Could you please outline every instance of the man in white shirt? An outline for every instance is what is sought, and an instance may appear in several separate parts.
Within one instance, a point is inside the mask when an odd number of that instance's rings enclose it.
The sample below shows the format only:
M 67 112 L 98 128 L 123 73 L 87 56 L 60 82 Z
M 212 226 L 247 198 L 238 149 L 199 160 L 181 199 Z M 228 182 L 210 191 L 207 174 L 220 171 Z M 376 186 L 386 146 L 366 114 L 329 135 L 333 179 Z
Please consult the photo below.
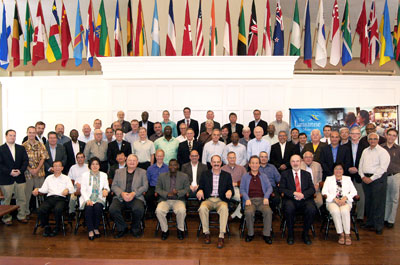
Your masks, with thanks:
M 190 185 L 190 190 L 189 197 L 194 198 L 196 197 L 196 194 L 200 180 L 200 176 L 201 176 L 203 172 L 207 171 L 207 166 L 199 161 L 200 156 L 197 150 L 192 150 L 190 153 L 190 162 L 183 164 L 182 167 L 181 171 L 186 174 L 187 174 L 189 179 Z
M 181 143 L 187 140 L 186 134 L 187 130 L 187 125 L 184 123 L 180 123 L 179 128 L 180 134 L 176 139 Z
M 132 149 L 132 153 L 138 156 L 139 162 L 138 167 L 147 170 L 147 168 L 153 164 L 154 162 L 155 147 L 153 142 L 147 139 L 147 131 L 145 128 L 141 127 L 139 130 L 139 140 L 135 141 L 133 144 Z
M 277 134 L 275 132 L 276 130 L 274 125 L 272 124 L 271 123 L 268 127 L 268 134 L 262 137 L 262 139 L 266 140 L 271 146 L 279 141 Z
M 247 163 L 247 151 L 245 146 L 239 143 L 239 134 L 235 132 L 236 133 L 232 133 L 231 138 L 231 143 L 227 144 L 224 150 L 223 157 L 224 164 L 228 164 L 227 155 L 230 152 L 234 152 L 236 155 L 236 164 L 240 165 L 241 166 L 245 166 Z
M 214 129 L 212 135 L 212 141 L 209 142 L 204 145 L 203 153 L 202 158 L 202 162 L 203 164 L 207 164 L 210 169 L 211 167 L 211 157 L 215 155 L 217 155 L 220 157 L 222 157 L 224 149 L 225 149 L 225 145 L 223 142 L 219 141 L 221 134 L 220 130 L 218 129 Z
M 332 131 L 332 126 L 330 125 L 325 125 L 323 128 L 323 132 L 324 136 L 320 141 L 325 143 L 327 144 L 331 144 L 330 140 L 330 136 Z
M 255 138 L 249 141 L 247 145 L 247 160 L 249 160 L 251 156 L 255 156 L 253 155 L 259 156 L 260 153 L 264 151 L 268 153 L 269 156 L 271 149 L 271 144 L 263 138 L 263 130 L 261 127 L 257 126 L 256 128 L 255 126 L 254 132 Z
M 40 189 L 36 188 L 32 193 L 34 196 L 38 196 L 40 193 L 47 194 L 47 198 L 40 206 L 38 210 L 38 217 L 40 221 L 40 224 L 44 229 L 43 237 L 49 237 L 47 236 L 53 237 L 57 235 L 59 231 L 61 224 L 61 217 L 65 208 L 67 201 L 66 196 L 74 192 L 74 188 L 71 179 L 67 176 L 62 174 L 63 166 L 61 161 L 54 161 L 53 166 L 54 174 L 48 176 Z M 52 232 L 48 222 L 49 220 L 49 212 L 54 211 L 55 218 L 56 222 L 56 226 Z
M 91 140 L 93 140 L 93 134 L 91 134 L 91 129 L 90 125 L 86 124 L 84 124 L 82 128 L 83 135 L 80 135 L 78 138 L 78 140 L 84 142 L 84 143 L 88 143 Z
M 88 164 L 85 163 L 85 156 L 82 152 L 78 152 L 76 156 L 77 164 L 73 165 L 70 169 L 68 173 L 68 178 L 69 176 L 71 180 L 74 185 L 75 190 L 75 194 L 79 194 L 80 192 L 80 188 L 81 178 L 82 174 L 89 171 Z M 76 205 L 77 201 L 77 197 L 73 194 L 70 198 L 69 207 L 69 212 L 70 214 L 75 212 Z

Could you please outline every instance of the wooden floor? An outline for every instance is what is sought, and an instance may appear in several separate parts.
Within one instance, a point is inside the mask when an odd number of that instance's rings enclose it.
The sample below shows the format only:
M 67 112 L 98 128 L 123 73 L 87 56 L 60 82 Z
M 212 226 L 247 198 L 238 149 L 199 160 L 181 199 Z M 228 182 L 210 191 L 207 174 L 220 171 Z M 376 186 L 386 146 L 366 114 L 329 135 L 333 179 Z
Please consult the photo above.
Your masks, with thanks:
M 231 239 L 226 238 L 224 249 L 216 249 L 217 231 L 212 231 L 212 241 L 211 245 L 204 245 L 202 237 L 196 239 L 196 232 L 198 224 L 197 216 L 188 217 L 189 237 L 182 241 L 177 240 L 175 229 L 171 229 L 170 236 L 167 241 L 163 241 L 158 237 L 153 236 L 156 224 L 155 220 L 147 220 L 144 237 L 137 239 L 127 235 L 121 239 L 114 239 L 111 235 L 89 242 L 85 229 L 81 228 L 76 236 L 68 230 L 67 236 L 59 235 L 54 238 L 44 238 L 40 228 L 37 235 L 32 235 L 35 220 L 30 220 L 29 224 L 21 224 L 15 221 L 9 228 L 0 223 L 0 256 L 37 257 L 72 258 L 107 259 L 195 259 L 200 260 L 200 264 L 319 264 L 400 264 L 400 225 L 396 225 L 393 229 L 385 229 L 382 235 L 377 235 L 373 232 L 360 229 L 360 242 L 353 237 L 353 246 L 344 246 L 338 245 L 335 231 L 331 229 L 329 239 L 325 241 L 319 230 L 320 222 L 316 223 L 317 235 L 311 246 L 306 246 L 300 239 L 300 232 L 296 233 L 295 244 L 291 246 L 287 245 L 286 240 L 280 237 L 279 220 L 273 220 L 275 237 L 272 245 L 268 245 L 262 240 L 260 230 L 256 230 L 256 237 L 252 242 L 247 243 L 239 237 L 239 222 L 231 222 Z M 4 260 L 0 258 L 0 264 L 4 264 Z

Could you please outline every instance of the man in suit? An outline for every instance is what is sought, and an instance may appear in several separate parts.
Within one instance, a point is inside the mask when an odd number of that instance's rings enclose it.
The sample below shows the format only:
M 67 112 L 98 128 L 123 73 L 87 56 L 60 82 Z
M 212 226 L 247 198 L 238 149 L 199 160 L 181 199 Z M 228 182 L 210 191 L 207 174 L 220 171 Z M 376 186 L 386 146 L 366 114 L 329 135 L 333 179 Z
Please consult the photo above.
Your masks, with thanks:
M 196 140 L 199 134 L 199 125 L 197 120 L 191 119 L 191 110 L 189 107 L 185 107 L 183 110 L 184 117 L 185 118 L 177 122 L 177 127 L 180 128 L 180 124 L 183 123 L 187 125 L 187 128 L 192 128 L 194 132 L 194 137 Z M 180 132 L 178 132 L 178 135 L 180 135 Z
M 230 138 L 230 137 L 233 132 L 237 132 L 238 133 L 240 138 L 244 137 L 243 136 L 242 132 L 243 128 L 243 125 L 235 122 L 237 122 L 237 117 L 236 113 L 233 112 L 229 114 L 229 119 L 230 123 L 225 124 L 224 127 L 226 126 L 227 127 L 229 131 L 228 138 Z
M 117 121 L 121 124 L 121 128 L 124 134 L 130 131 L 131 129 L 131 125 L 128 121 L 124 120 L 125 114 L 123 111 L 118 111 L 117 114 Z M 113 127 L 113 125 L 112 123 L 110 127 Z
M 304 148 L 307 143 L 307 135 L 304 133 L 300 133 L 298 137 L 299 138 L 299 142 L 295 145 L 295 154 L 299 154 L 298 155 L 302 154 L 302 152 Z
M 120 128 L 115 131 L 115 136 L 116 140 L 108 144 L 107 153 L 107 158 L 110 165 L 111 166 L 117 164 L 116 157 L 118 152 L 121 151 L 126 155 L 124 156 L 128 157 L 132 152 L 132 148 L 130 143 L 124 140 L 123 139 L 123 132 Z
M 200 157 L 199 154 L 197 150 L 192 150 L 190 153 L 190 162 L 183 164 L 181 170 L 184 173 L 188 176 L 190 187 L 189 197 L 194 198 L 196 197 L 196 194 L 199 186 L 200 180 L 201 175 L 202 177 L 203 172 L 207 171 L 208 169 L 207 165 L 203 164 L 199 161 Z
M 124 152 L 122 151 L 118 151 L 116 157 L 116 159 L 117 163 L 109 167 L 108 175 L 109 185 L 111 186 L 116 172 L 118 169 L 125 168 L 126 166 L 126 157 Z
M 289 142 L 287 142 L 287 135 L 285 131 L 281 131 L 278 135 L 279 142 L 271 146 L 270 162 L 277 168 L 280 173 L 288 169 L 290 169 L 290 158 L 294 153 L 295 155 L 295 149 L 294 145 Z
M 280 185 L 280 192 L 283 193 L 283 202 L 284 212 L 288 230 L 288 234 L 287 243 L 291 246 L 294 242 L 294 222 L 296 211 L 301 211 L 304 217 L 304 228 L 302 236 L 305 244 L 309 245 L 312 243 L 308 234 L 310 228 L 313 222 L 316 211 L 316 207 L 314 201 L 314 196 L 315 190 L 311 175 L 309 172 L 300 169 L 301 157 L 298 155 L 293 155 L 290 160 L 291 169 L 284 171 L 282 174 Z
M 145 201 L 144 198 L 143 193 L 147 191 L 148 187 L 148 183 L 145 170 L 137 167 L 138 163 L 138 159 L 136 155 L 130 154 L 127 159 L 127 167 L 117 170 L 113 181 L 112 188 L 111 188 L 115 195 L 109 210 L 112 218 L 116 224 L 117 230 L 117 234 L 113 237 L 118 238 L 123 237 L 128 231 L 128 227 L 124 220 L 123 213 L 124 209 L 132 209 L 132 217 L 131 232 L 136 237 L 140 237 L 142 233 L 140 223 L 143 217 Z
M 251 121 L 248 126 L 250 128 L 251 132 L 250 137 L 251 139 L 255 138 L 254 132 L 254 128 L 258 126 L 262 127 L 264 132 L 263 134 L 264 136 L 267 132 L 268 127 L 268 123 L 265 121 L 261 119 L 261 111 L 257 109 L 256 108 L 253 112 L 253 115 L 255 120 Z
M 46 139 L 43 135 L 44 131 L 46 126 L 44 122 L 40 121 L 39 121 L 35 123 L 36 136 L 36 140 L 43 144 L 45 144 L 46 143 Z M 23 143 L 27 141 L 28 140 L 28 136 L 25 136 L 22 142 Z
M 317 207 L 320 208 L 323 204 L 323 200 L 320 189 L 320 182 L 322 182 L 323 175 L 323 171 L 321 166 L 318 162 L 314 161 L 313 160 L 313 155 L 310 151 L 306 151 L 303 156 L 303 160 L 301 162 L 300 169 L 308 172 L 311 174 L 314 185 L 315 190 L 314 201 Z
M 9 205 L 13 194 L 15 194 L 16 200 L 16 205 L 19 206 L 17 218 L 21 223 L 27 223 L 26 216 L 26 201 L 25 188 L 26 184 L 24 172 L 27 169 L 29 160 L 26 151 L 24 147 L 15 143 L 16 137 L 16 132 L 11 129 L 6 131 L 5 135 L 6 137 L 6 143 L 0 146 L 0 188 L 4 197 L 3 205 Z M 8 214 L 3 216 L 2 221 L 8 226 L 12 224 L 12 216 Z
M 62 162 L 62 166 L 66 165 L 67 161 L 67 155 L 65 149 L 63 145 L 57 143 L 57 134 L 53 131 L 48 133 L 48 140 L 45 146 L 49 155 L 49 158 L 45 160 L 44 165 L 45 165 L 45 169 L 46 177 L 54 173 L 53 166 L 53 162 L 56 161 L 60 161 Z
M 377 133 L 376 125 L 372 123 L 368 123 L 365 127 L 366 135 L 360 139 L 360 141 L 364 147 L 365 146 L 368 147 L 369 145 L 368 139 L 367 138 L 368 134 L 373 133 Z M 383 136 L 379 136 L 379 145 L 386 143 L 386 138 Z
M 78 140 L 79 134 L 77 130 L 74 129 L 70 131 L 70 136 L 71 140 L 64 144 L 64 147 L 66 151 L 67 157 L 67 162 L 64 168 L 63 173 L 63 174 L 68 175 L 69 170 L 75 163 L 76 165 L 76 156 L 79 152 L 83 153 L 84 152 L 85 144 L 84 142 Z
M 206 121 L 201 124 L 200 127 L 200 133 L 205 132 L 206 130 L 206 123 L 208 120 L 212 120 L 214 123 L 214 128 L 212 129 L 221 129 L 221 124 L 220 126 L 219 122 L 215 121 L 214 118 L 214 111 L 210 110 L 208 110 L 206 116 Z
M 147 135 L 150 140 L 150 136 L 152 136 L 155 132 L 154 127 L 154 123 L 148 120 L 149 116 L 149 113 L 147 111 L 143 111 L 141 115 L 142 120 L 139 122 L 139 126 L 147 129 Z
M 347 146 L 343 145 L 340 145 L 340 137 L 338 131 L 332 131 L 330 135 L 330 140 L 331 144 L 322 148 L 320 156 L 320 163 L 323 169 L 323 181 L 325 181 L 326 177 L 333 175 L 334 164 L 340 162 L 344 164 L 344 175 L 348 175 L 348 170 L 351 165 L 351 159 L 350 152 Z
M 217 210 L 219 217 L 220 229 L 217 247 L 222 249 L 224 245 L 224 237 L 228 220 L 229 211 L 228 206 L 228 202 L 234 194 L 234 190 L 231 175 L 226 172 L 221 170 L 222 160 L 218 154 L 211 157 L 211 163 L 212 169 L 204 172 L 201 177 L 197 195 L 196 195 L 199 200 L 204 200 L 199 207 L 199 213 L 205 237 L 205 244 L 209 244 L 211 243 L 209 227 L 209 210 Z
M 186 208 L 185 203 L 186 199 L 186 195 L 189 191 L 189 183 L 188 176 L 184 173 L 178 171 L 179 165 L 176 159 L 171 159 L 169 163 L 169 172 L 163 173 L 159 175 L 156 187 L 156 193 L 158 194 L 159 202 L 156 209 L 156 215 L 162 231 L 161 239 L 166 240 L 169 235 L 167 216 L 168 212 L 172 209 L 176 216 L 177 228 L 177 236 L 180 241 L 184 239 Z
M 306 151 L 309 151 L 313 153 L 314 157 L 314 161 L 321 163 L 320 162 L 320 153 L 323 147 L 328 145 L 325 143 L 320 141 L 321 137 L 321 134 L 319 130 L 317 129 L 315 129 L 311 131 L 311 142 L 306 144 L 303 149 L 301 153 L 301 157 Z
M 187 140 L 179 144 L 178 149 L 177 159 L 179 163 L 180 166 L 190 161 L 190 154 L 192 150 L 196 150 L 201 158 L 202 151 L 202 147 L 200 143 L 194 138 L 194 130 L 191 128 L 189 128 L 186 133 Z

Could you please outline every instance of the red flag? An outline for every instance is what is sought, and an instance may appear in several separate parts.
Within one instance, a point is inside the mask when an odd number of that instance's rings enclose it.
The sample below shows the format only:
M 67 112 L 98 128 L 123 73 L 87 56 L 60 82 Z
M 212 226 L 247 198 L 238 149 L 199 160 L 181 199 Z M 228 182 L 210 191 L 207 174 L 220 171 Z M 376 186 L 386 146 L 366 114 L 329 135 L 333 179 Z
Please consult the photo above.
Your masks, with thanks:
M 360 60 L 360 62 L 364 64 L 365 65 L 367 65 L 369 60 L 369 44 L 368 31 L 367 18 L 366 11 L 365 0 L 364 0 L 362 8 L 357 24 L 356 32 L 359 36 L 359 41 L 361 45 Z
M 257 55 L 258 49 L 258 28 L 257 23 L 256 10 L 254 0 L 253 0 L 252 7 L 252 11 L 250 20 L 249 31 L 249 36 L 248 38 L 249 42 L 248 55 Z
M 14 17 L 13 22 L 12 41 L 12 47 L 11 54 L 13 58 L 14 66 L 15 67 L 17 67 L 20 63 L 20 44 L 19 46 L 20 41 L 20 37 L 23 33 L 20 22 L 17 4 L 15 4 Z
M 205 54 L 204 44 L 204 40 L 202 32 L 202 15 L 201 4 L 201 0 L 199 2 L 198 16 L 197 20 L 196 35 L 196 55 L 199 56 L 204 56 Z
M 135 52 L 135 56 L 143 56 L 144 35 L 143 28 L 143 14 L 141 0 L 139 0 L 138 7 L 137 23 L 136 28 L 135 46 L 134 48 Z
M 191 31 L 191 27 L 190 18 L 189 5 L 188 0 L 187 1 L 186 7 L 185 22 L 184 33 L 183 37 L 182 56 L 193 56 L 193 49 Z
M 224 33 L 224 40 L 223 44 L 224 50 L 224 55 L 233 56 L 232 38 L 231 27 L 230 16 L 229 5 L 229 1 L 227 1 L 226 10 L 226 17 Z
M 63 3 L 62 10 L 61 30 L 61 36 L 62 56 L 62 66 L 65 67 L 69 59 L 69 45 L 71 41 L 71 37 L 68 19 L 64 4 Z
M 133 35 L 134 37 L 133 28 L 133 21 L 131 7 L 131 0 L 129 0 L 128 4 L 127 15 L 127 55 L 129 56 L 133 56 Z
M 32 65 L 36 65 L 38 61 L 43 60 L 45 57 L 45 41 L 46 37 L 45 32 L 45 27 L 41 3 L 39 0 L 36 17 L 36 26 L 34 30 L 34 39 L 32 53 Z

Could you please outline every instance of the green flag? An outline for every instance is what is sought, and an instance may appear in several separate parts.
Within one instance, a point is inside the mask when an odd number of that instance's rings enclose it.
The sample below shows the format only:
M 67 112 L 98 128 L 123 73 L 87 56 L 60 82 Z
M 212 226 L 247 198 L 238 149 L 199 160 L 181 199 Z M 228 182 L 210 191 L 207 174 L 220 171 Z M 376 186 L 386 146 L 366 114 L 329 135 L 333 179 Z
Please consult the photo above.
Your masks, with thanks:
M 24 39 L 24 65 L 27 65 L 28 62 L 31 61 L 31 46 L 33 31 L 32 22 L 30 14 L 29 5 L 27 0 L 26 9 L 26 11 L 25 28 L 26 29 Z
M 300 26 L 299 15 L 298 4 L 297 0 L 296 0 L 295 4 L 293 20 L 292 25 L 291 35 L 290 46 L 290 56 L 300 56 L 301 35 Z
M 241 2 L 241 8 L 239 20 L 239 29 L 238 40 L 237 55 L 247 55 L 247 46 L 246 33 L 244 15 L 243 4 L 243 0 Z

